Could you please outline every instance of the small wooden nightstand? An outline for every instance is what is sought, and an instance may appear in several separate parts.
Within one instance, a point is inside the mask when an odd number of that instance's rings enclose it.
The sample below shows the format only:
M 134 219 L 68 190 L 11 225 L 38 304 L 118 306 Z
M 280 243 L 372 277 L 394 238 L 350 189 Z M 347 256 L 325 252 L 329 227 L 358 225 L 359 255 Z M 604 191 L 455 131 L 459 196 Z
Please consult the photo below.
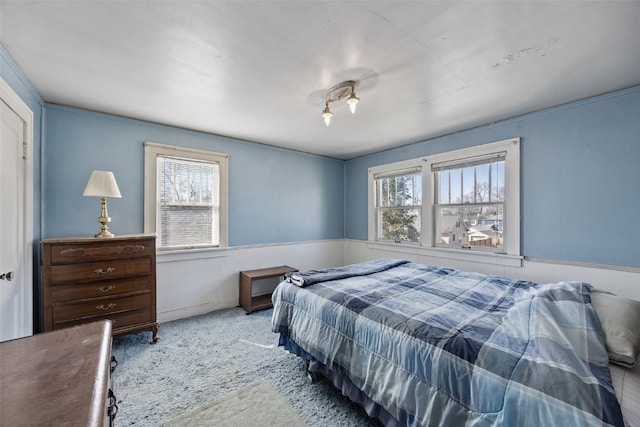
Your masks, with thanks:
M 285 265 L 281 266 L 252 270 L 240 271 L 239 296 L 239 300 L 240 304 L 245 310 L 249 314 L 254 311 L 260 310 L 272 307 L 272 303 L 271 298 L 273 291 L 285 273 L 299 271 L 296 269 Z M 258 281 L 271 282 L 266 284 L 268 288 L 255 293 L 253 288 Z

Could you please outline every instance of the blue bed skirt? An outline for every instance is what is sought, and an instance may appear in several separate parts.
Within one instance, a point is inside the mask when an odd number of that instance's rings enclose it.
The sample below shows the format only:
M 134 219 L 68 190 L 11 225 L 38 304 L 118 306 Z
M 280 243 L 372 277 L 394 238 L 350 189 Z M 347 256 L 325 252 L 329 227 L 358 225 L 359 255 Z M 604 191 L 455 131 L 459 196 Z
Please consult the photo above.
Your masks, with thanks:
M 370 417 L 379 419 L 386 427 L 398 427 L 402 425 L 383 408 L 372 400 L 363 392 L 359 389 L 345 376 L 331 370 L 323 364 L 315 359 L 290 338 L 281 333 L 279 340 L 279 346 L 283 346 L 287 351 L 300 357 L 308 362 L 308 372 L 321 374 L 330 380 L 334 386 L 344 395 L 354 402 L 362 406 Z

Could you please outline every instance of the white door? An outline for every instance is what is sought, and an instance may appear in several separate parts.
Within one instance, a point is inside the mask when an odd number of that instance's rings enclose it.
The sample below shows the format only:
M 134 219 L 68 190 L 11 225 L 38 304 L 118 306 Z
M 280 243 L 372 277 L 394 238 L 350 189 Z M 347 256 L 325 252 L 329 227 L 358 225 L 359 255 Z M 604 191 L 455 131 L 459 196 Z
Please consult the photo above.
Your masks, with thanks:
M 31 194 L 25 182 L 27 167 L 26 156 L 25 121 L 6 102 L 12 103 L 12 99 L 5 99 L 5 86 L 2 92 L 0 117 L 1 121 L 0 140 L 0 309 L 0 341 L 4 341 L 30 335 L 33 329 L 32 312 L 32 278 L 30 253 L 31 243 L 25 240 L 25 208 L 31 209 L 31 202 L 24 199 Z

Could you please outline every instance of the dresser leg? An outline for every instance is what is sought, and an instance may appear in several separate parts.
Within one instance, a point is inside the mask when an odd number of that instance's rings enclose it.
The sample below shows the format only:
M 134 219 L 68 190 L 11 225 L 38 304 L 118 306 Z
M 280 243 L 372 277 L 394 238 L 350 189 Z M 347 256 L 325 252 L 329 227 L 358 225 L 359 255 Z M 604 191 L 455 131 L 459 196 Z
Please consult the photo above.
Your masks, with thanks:
M 152 342 L 151 340 L 150 344 L 155 344 L 158 342 L 158 338 L 157 336 L 159 327 L 160 326 L 156 324 L 156 325 L 152 327 Z

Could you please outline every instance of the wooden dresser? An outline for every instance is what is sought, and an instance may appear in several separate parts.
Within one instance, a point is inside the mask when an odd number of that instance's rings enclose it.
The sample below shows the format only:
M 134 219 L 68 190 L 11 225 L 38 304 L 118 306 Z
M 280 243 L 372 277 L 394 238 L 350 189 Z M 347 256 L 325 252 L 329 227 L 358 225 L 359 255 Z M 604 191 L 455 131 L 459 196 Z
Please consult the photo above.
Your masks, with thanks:
M 111 356 L 111 324 L 107 320 L 0 343 L 0 426 L 97 426 L 112 425 L 117 411 L 116 400 L 111 389 L 110 373 L 114 366 Z
M 113 336 L 140 332 L 148 330 L 152 332 L 152 343 L 157 342 L 158 324 L 156 318 L 156 251 L 154 235 L 130 235 L 105 239 L 95 238 L 49 239 L 42 242 L 43 256 L 44 330 L 49 331 L 103 319 L 111 319 Z

